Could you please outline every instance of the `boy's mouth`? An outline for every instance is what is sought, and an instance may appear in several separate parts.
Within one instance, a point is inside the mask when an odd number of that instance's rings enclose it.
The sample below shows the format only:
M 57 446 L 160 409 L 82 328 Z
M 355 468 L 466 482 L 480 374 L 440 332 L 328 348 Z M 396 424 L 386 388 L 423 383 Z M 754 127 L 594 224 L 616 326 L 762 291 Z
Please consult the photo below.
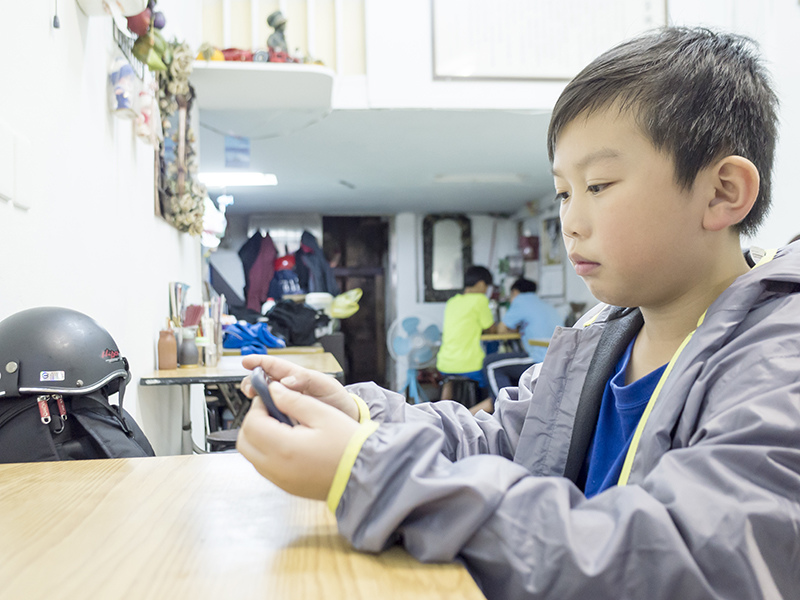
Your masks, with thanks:
M 601 264 L 587 259 L 578 254 L 570 254 L 569 259 L 573 266 L 577 275 L 583 277 L 592 274 Z

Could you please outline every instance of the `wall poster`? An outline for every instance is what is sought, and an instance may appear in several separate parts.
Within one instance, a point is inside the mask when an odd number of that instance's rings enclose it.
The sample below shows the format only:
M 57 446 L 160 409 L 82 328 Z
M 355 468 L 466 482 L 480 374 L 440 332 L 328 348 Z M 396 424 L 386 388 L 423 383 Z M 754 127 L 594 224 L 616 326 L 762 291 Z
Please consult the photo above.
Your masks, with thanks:
M 490 4 L 483 0 L 431 0 L 432 20 L 433 79 L 518 79 L 569 80 L 599 54 L 622 41 L 646 30 L 665 25 L 667 20 L 666 0 L 616 0 L 609 2 L 587 2 L 583 0 L 493 0 Z

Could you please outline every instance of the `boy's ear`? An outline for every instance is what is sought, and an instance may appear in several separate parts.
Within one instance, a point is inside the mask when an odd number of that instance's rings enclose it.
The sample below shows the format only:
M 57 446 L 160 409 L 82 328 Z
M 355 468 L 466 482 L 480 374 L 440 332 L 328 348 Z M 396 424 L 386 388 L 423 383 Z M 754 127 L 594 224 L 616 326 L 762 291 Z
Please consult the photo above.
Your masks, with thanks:
M 703 219 L 703 227 L 710 231 L 718 231 L 734 225 L 742 221 L 751 210 L 759 192 L 760 177 L 757 169 L 751 161 L 738 155 L 730 155 L 721 159 L 710 168 L 710 173 L 714 194 L 706 208 Z

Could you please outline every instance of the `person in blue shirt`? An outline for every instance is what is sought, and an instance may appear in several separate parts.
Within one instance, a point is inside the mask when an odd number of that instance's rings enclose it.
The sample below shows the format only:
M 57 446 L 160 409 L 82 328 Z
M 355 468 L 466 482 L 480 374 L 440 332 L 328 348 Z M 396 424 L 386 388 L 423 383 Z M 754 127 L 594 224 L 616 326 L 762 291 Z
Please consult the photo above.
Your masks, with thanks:
M 492 394 L 492 398 L 496 398 L 502 387 L 516 386 L 523 372 L 533 365 L 543 361 L 548 347 L 530 343 L 531 341 L 548 342 L 557 327 L 563 325 L 563 320 L 556 309 L 536 294 L 537 286 L 536 282 L 521 277 L 512 284 L 510 292 L 510 305 L 498 326 L 498 332 L 519 331 L 524 352 L 499 353 L 488 355 L 484 362 L 484 373 Z M 488 401 L 482 408 L 490 408 Z
M 523 278 L 519 278 L 512 284 L 510 292 L 510 305 L 502 319 L 502 323 L 499 327 L 499 332 L 510 331 L 519 331 L 524 348 L 532 361 L 537 363 L 543 361 L 546 353 L 546 346 L 539 346 L 528 343 L 532 340 L 549 341 L 556 327 L 563 325 L 563 319 L 555 308 L 536 294 L 537 288 L 537 282 Z

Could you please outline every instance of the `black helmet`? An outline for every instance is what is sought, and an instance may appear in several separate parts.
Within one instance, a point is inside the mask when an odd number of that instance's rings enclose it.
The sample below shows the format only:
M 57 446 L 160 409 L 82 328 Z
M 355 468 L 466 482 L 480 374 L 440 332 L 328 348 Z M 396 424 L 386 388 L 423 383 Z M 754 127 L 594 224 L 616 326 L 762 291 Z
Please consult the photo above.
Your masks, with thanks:
M 71 309 L 56 307 L 39 307 L 19 312 L 0 321 L 0 398 L 39 394 L 85 395 L 103 388 L 109 396 L 119 390 L 121 398 L 130 375 L 127 359 L 122 357 L 116 344 L 108 332 L 89 316 Z

